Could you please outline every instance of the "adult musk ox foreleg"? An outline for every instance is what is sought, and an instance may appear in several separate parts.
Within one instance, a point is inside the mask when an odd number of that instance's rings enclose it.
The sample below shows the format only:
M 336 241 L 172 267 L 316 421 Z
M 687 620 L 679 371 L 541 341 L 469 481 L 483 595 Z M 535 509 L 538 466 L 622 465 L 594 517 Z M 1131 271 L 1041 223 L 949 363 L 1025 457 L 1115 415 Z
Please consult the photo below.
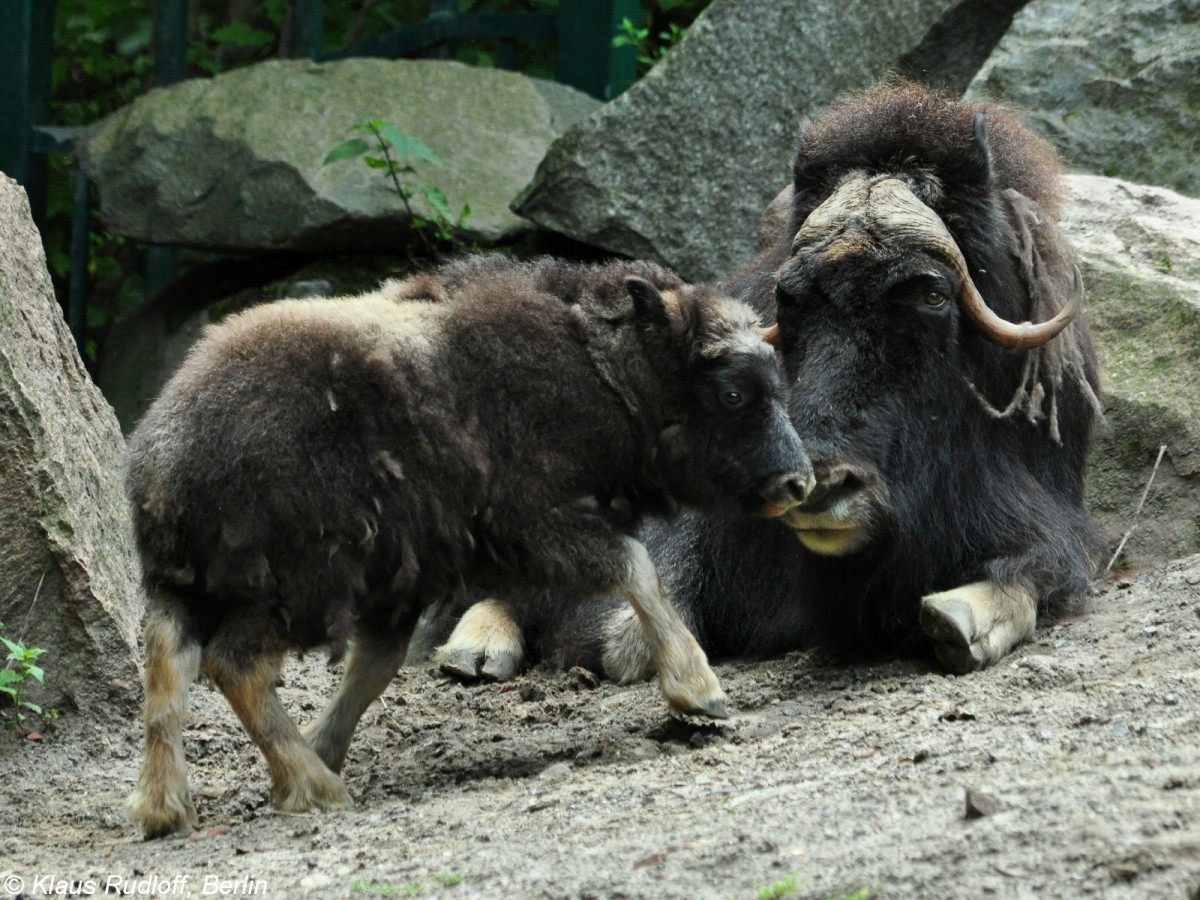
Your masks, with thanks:
M 948 670 L 960 674 L 981 669 L 993 664 L 1003 657 L 1015 646 L 1033 636 L 1036 624 L 1036 599 L 1031 591 L 1018 584 L 1001 584 L 991 581 L 981 581 L 964 585 L 954 589 L 924 596 L 921 600 L 919 617 L 922 629 L 932 638 L 938 660 Z
M 272 782 L 270 796 L 273 807 L 284 812 L 301 812 L 316 808 L 331 809 L 352 805 L 349 794 L 339 777 L 330 770 L 300 733 L 278 698 L 274 685 L 289 646 L 272 634 L 268 623 L 236 617 L 226 620 L 204 648 L 202 663 L 204 670 L 221 691 L 266 759 Z
M 201 644 L 188 630 L 170 599 L 158 594 L 150 598 L 148 615 L 143 633 L 146 647 L 144 722 L 145 753 L 137 785 L 126 801 L 126 808 L 131 817 L 140 822 L 146 839 L 191 831 L 197 825 L 197 816 L 189 791 L 182 735 L 190 686 L 200 672 Z
M 524 643 L 521 628 L 516 623 L 508 606 L 500 600 L 489 598 L 472 605 L 464 614 L 445 643 L 435 649 L 433 658 L 445 673 L 464 679 L 508 680 L 516 676 L 524 665 Z
M 357 724 L 368 707 L 387 688 L 405 658 L 412 628 L 406 623 L 403 627 L 374 629 L 364 627 L 357 630 L 353 636 L 344 675 L 336 694 L 319 718 L 301 732 L 330 771 L 340 773 Z

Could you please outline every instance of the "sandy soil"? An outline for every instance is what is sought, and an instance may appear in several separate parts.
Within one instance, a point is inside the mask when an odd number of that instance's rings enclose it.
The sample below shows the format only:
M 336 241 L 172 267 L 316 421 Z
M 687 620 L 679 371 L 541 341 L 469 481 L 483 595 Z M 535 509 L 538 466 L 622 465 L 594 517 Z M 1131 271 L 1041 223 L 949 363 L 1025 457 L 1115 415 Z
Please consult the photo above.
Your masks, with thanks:
M 726 725 L 671 720 L 652 685 L 618 688 L 581 673 L 532 672 L 514 684 L 463 687 L 428 669 L 406 669 L 363 720 L 345 772 L 357 808 L 342 814 L 281 817 L 266 804 L 266 769 L 221 697 L 207 685 L 194 688 L 186 748 L 203 829 L 191 838 L 144 843 L 120 809 L 139 760 L 137 710 L 130 708 L 115 725 L 63 716 L 37 742 L 2 736 L 0 895 L 134 891 L 142 895 L 659 898 L 756 897 L 1200 897 L 1200 555 L 1101 589 L 1089 616 L 1041 629 L 1036 640 L 991 671 L 953 678 L 918 660 L 847 667 L 817 652 L 716 667 L 737 712 Z M 332 690 L 333 675 L 313 655 L 288 667 L 281 692 L 297 720 L 311 719 Z

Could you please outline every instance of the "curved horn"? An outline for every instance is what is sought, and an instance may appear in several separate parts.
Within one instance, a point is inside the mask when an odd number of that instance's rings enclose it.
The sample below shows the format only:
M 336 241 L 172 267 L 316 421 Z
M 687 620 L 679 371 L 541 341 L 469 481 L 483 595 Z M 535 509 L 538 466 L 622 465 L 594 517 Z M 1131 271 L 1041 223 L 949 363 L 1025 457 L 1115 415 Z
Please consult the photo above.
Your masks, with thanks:
M 917 247 L 934 252 L 953 268 L 961 283 L 960 305 L 964 313 L 986 338 L 1009 349 L 1036 348 L 1054 338 L 1074 320 L 1082 307 L 1083 285 L 1079 270 L 1075 266 L 1072 293 L 1066 305 L 1051 319 L 1042 323 L 1014 323 L 1001 318 L 986 304 L 970 277 L 964 256 L 942 219 L 932 208 L 918 198 L 903 180 L 893 177 L 869 177 L 860 174 L 848 179 L 807 217 L 794 237 L 791 250 L 794 257 L 827 243 L 821 254 L 861 253 L 863 240 Z
M 963 254 L 941 218 L 933 209 L 919 199 L 903 181 L 895 178 L 883 178 L 871 183 L 864 215 L 872 232 L 904 243 L 911 241 L 935 252 L 951 265 L 961 281 L 960 307 L 986 338 L 1009 349 L 1034 348 L 1043 345 L 1063 331 L 1077 316 L 1082 306 L 1083 286 L 1079 270 L 1075 266 L 1072 292 L 1067 304 L 1050 320 L 1040 323 L 1014 323 L 1000 317 L 987 305 L 970 277 Z
M 956 270 L 962 285 L 960 307 L 986 338 L 1009 349 L 1031 349 L 1043 345 L 1061 333 L 1076 317 L 1082 307 L 1084 292 L 1082 279 L 1078 266 L 1073 266 L 1073 282 L 1071 295 L 1063 308 L 1052 319 L 1036 324 L 1031 322 L 1013 323 L 997 315 L 985 302 L 970 278 L 963 255 L 947 231 L 942 239 L 937 241 L 938 248 L 945 251 L 946 258 Z

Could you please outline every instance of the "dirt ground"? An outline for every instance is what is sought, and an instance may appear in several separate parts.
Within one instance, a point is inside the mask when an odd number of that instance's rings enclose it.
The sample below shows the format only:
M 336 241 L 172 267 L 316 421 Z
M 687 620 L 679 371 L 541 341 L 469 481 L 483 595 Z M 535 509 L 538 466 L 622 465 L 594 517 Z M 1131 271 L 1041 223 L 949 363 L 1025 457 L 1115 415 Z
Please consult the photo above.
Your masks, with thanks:
M 266 804 L 266 768 L 220 695 L 204 684 L 195 688 L 186 740 L 193 790 L 204 828 L 191 838 L 145 843 L 120 809 L 140 761 L 137 709 L 112 726 L 64 715 L 37 742 L 2 736 L 0 894 L 132 893 L 138 895 L 511 898 L 904 897 L 1200 897 L 1200 555 L 1101 589 L 1089 616 L 1041 629 L 1036 639 L 993 670 L 955 678 L 914 660 L 847 667 L 817 652 L 716 667 L 737 713 L 724 725 L 671 720 L 654 687 L 599 684 L 585 672 L 534 671 L 514 684 L 459 686 L 430 669 L 405 669 L 363 720 L 345 771 L 356 809 L 335 815 L 281 816 Z M 298 721 L 312 718 L 331 692 L 334 677 L 318 657 L 290 664 L 280 693 Z

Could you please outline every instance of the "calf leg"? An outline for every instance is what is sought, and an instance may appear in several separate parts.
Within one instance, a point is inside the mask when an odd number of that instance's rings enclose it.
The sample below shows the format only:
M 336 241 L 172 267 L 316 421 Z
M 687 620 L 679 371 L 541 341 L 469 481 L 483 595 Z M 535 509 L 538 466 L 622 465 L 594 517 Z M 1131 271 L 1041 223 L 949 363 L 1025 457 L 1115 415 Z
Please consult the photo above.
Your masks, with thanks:
M 286 651 L 282 643 L 263 638 L 261 622 L 226 622 L 204 650 L 202 663 L 206 672 L 226 697 L 254 742 L 266 758 L 272 781 L 271 800 L 276 809 L 286 812 L 300 812 L 316 808 L 325 809 L 350 806 L 351 799 L 343 783 L 322 761 L 301 735 L 277 696 L 274 685 Z
M 125 802 L 130 816 L 141 823 L 145 838 L 150 839 L 176 833 L 188 833 L 198 822 L 188 787 L 182 733 L 190 685 L 198 675 L 201 656 L 200 642 L 188 634 L 183 623 L 162 599 L 153 598 L 144 631 L 146 650 L 144 718 L 145 753 L 137 785 Z
M 651 645 L 635 610 L 630 606 L 614 610 L 605 624 L 603 664 L 605 674 L 616 682 L 625 684 L 648 679 L 654 675 L 654 649 Z
M 982 581 L 922 597 L 919 620 L 923 629 L 934 641 L 935 652 L 939 661 L 948 671 L 965 673 L 993 665 L 1019 643 L 1032 637 L 1036 627 L 1036 599 L 1031 591 L 1019 585 Z
M 524 664 L 524 649 L 521 629 L 515 622 L 507 605 L 497 599 L 486 599 L 470 607 L 459 621 L 447 641 L 435 650 L 434 659 L 447 674 L 469 679 L 483 677 L 490 680 L 509 680 L 516 676 Z
M 708 664 L 706 656 L 680 616 L 667 598 L 647 550 L 638 540 L 626 537 L 624 549 L 626 570 L 619 586 L 635 613 L 650 647 L 650 657 L 653 669 L 658 672 L 659 684 L 670 709 L 677 713 L 695 713 L 720 718 L 728 717 L 726 697 Z M 606 652 L 606 670 L 609 663 Z
M 411 632 L 407 629 L 376 632 L 362 629 L 354 634 L 344 675 L 336 694 L 317 721 L 303 730 L 312 748 L 330 770 L 340 773 L 356 726 L 370 704 L 386 690 L 403 661 Z

